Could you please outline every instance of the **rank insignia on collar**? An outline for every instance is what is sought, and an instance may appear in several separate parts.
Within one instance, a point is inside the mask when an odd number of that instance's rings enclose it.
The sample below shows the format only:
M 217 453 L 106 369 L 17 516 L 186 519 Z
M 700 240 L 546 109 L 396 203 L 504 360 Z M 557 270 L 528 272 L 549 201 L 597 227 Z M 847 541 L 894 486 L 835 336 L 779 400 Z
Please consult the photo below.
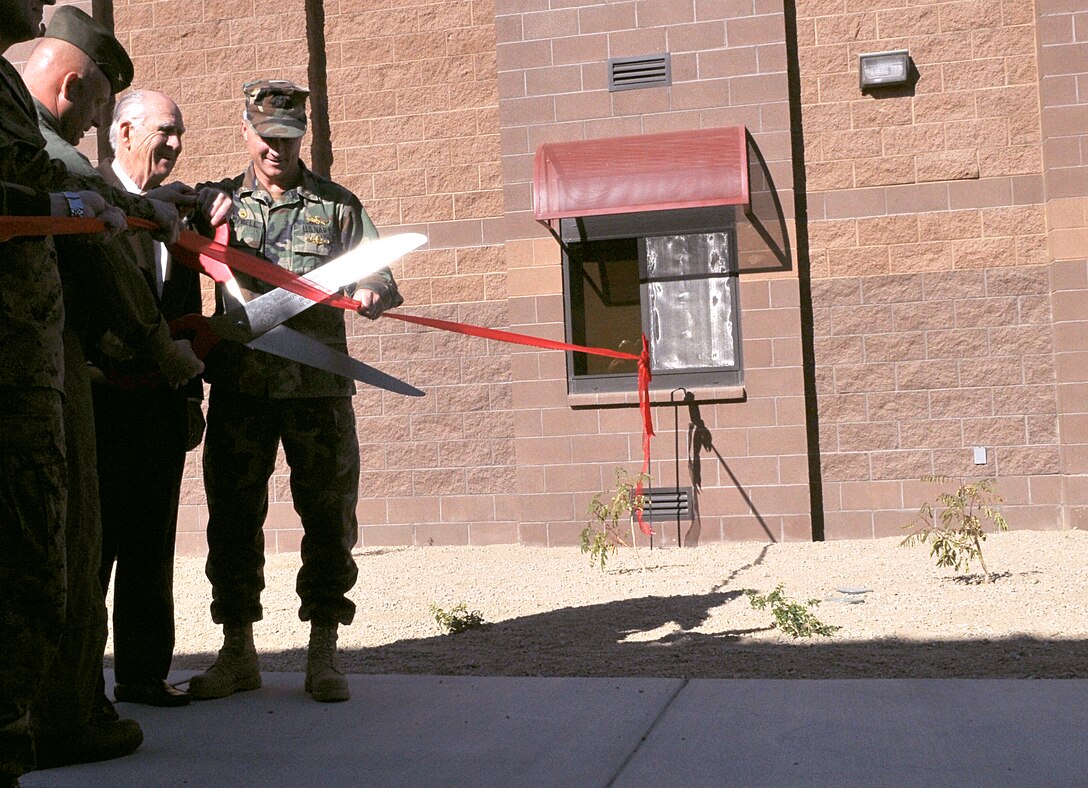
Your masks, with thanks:
M 238 215 L 240 218 L 244 219 L 248 218 L 249 214 L 249 213 L 245 208 L 239 210 Z

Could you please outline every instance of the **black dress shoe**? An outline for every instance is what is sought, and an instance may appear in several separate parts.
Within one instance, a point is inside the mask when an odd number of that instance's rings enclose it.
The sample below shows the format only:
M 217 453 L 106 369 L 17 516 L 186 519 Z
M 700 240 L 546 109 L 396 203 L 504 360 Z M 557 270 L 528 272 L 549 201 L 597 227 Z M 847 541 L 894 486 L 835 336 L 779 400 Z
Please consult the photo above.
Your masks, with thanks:
M 163 681 L 133 684 L 115 684 L 115 697 L 118 702 L 128 702 L 161 707 L 178 707 L 188 705 L 191 699 L 189 693 L 178 689 Z

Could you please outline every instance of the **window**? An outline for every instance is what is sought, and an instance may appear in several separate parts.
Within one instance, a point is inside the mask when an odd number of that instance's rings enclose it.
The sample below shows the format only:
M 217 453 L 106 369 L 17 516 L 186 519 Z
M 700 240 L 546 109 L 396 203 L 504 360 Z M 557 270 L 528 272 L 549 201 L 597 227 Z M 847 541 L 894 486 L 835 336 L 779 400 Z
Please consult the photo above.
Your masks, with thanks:
M 564 248 L 567 337 L 572 343 L 639 353 L 642 333 L 649 339 L 654 388 L 739 385 L 742 381 L 738 308 L 735 217 L 732 205 L 712 208 L 621 214 L 561 220 L 560 232 Z M 637 362 L 578 353 L 568 353 L 568 375 L 571 393 L 633 390 Z

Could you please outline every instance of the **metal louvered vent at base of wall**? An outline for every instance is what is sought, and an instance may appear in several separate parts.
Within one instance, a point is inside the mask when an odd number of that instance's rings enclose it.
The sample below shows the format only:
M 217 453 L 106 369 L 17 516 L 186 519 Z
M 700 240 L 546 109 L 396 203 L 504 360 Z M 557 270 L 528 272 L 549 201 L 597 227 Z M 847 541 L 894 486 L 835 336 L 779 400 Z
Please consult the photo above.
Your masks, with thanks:
M 610 92 L 632 89 L 667 86 L 671 84 L 671 59 L 668 53 L 663 54 L 620 58 L 613 58 L 608 61 L 608 83 Z
M 651 522 L 658 522 L 682 520 L 692 520 L 693 515 L 691 509 L 692 487 L 683 487 L 681 488 L 648 488 L 643 491 L 648 501 L 642 513 Z

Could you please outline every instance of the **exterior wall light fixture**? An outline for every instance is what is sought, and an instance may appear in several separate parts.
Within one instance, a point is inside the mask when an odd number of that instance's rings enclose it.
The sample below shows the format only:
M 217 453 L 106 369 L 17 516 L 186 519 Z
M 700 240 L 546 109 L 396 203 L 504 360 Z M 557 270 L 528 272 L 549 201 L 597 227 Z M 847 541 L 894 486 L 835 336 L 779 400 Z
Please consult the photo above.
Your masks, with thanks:
M 908 49 L 882 52 L 859 54 L 859 77 L 860 87 L 862 91 L 874 88 L 890 87 L 904 85 L 908 83 L 910 76 L 910 58 Z

